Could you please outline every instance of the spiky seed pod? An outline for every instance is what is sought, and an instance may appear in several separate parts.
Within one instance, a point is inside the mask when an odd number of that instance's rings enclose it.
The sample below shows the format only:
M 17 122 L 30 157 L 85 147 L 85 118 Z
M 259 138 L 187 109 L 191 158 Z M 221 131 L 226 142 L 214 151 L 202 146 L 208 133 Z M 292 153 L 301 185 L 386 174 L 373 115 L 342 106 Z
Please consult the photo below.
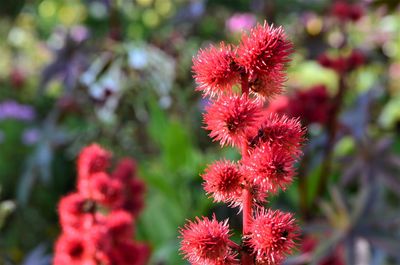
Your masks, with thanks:
M 205 128 L 211 131 L 209 135 L 216 140 L 220 141 L 221 146 L 229 145 L 241 148 L 247 141 L 246 135 L 257 127 L 258 121 L 262 113 L 262 109 L 260 104 L 244 95 L 241 96 L 237 95 L 223 95 L 206 108 L 206 112 L 204 115 Z

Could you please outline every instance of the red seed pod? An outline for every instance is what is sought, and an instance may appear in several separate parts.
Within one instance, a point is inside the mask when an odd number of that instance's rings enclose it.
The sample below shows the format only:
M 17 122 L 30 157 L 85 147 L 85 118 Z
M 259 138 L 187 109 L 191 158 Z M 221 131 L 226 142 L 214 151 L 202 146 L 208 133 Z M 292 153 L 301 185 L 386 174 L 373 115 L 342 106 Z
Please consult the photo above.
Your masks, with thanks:
M 291 61 L 289 57 L 292 51 L 292 43 L 287 39 L 282 27 L 276 28 L 265 23 L 262 25 L 258 24 L 255 28 L 252 29 L 248 35 L 244 33 L 237 52 L 237 61 L 239 65 L 243 66 L 250 79 L 250 87 L 257 97 L 264 101 L 272 96 L 280 93 L 281 91 L 283 81 L 286 79 L 285 64 Z
M 230 45 L 226 45 L 222 42 L 218 48 L 213 46 L 211 46 L 204 50 L 200 50 L 197 56 L 193 60 L 193 66 L 194 78 L 198 86 L 196 90 L 202 91 L 205 96 L 214 96 L 232 92 L 232 86 L 239 81 L 239 69 L 235 61 L 235 54 Z
M 244 177 L 236 164 L 230 161 L 223 160 L 221 161 L 217 161 L 212 164 L 207 168 L 202 176 L 204 182 L 204 187 L 205 191 L 213 197 L 215 202 L 220 202 L 231 203 L 236 206 L 241 200 L 243 185 Z
M 182 241 L 180 250 L 188 261 L 192 264 L 230 264 L 236 259 L 229 246 L 230 241 L 229 236 L 230 236 L 227 221 L 223 222 L 218 222 L 215 217 L 211 220 L 205 217 L 203 219 L 197 218 L 195 222 L 190 221 L 180 230 Z
M 205 128 L 211 131 L 209 135 L 216 140 L 220 141 L 221 146 L 229 145 L 241 148 L 246 142 L 246 136 L 249 131 L 255 128 L 262 113 L 260 104 L 244 95 L 243 96 L 233 95 L 223 95 L 206 108 L 206 112 L 204 115 Z
M 247 243 L 256 256 L 257 264 L 263 264 L 270 265 L 281 264 L 285 256 L 292 253 L 299 235 L 299 230 L 292 213 L 285 213 L 278 210 L 275 211 L 271 210 L 260 209 L 257 213 L 255 218 L 250 227 L 250 234 Z
M 294 168 L 295 159 L 291 151 L 276 145 L 271 146 L 266 144 L 257 148 L 248 156 L 241 159 L 241 170 L 250 184 L 255 185 L 259 188 L 260 192 L 273 194 L 277 193 L 280 189 L 285 190 L 288 185 L 292 182 L 295 171 Z

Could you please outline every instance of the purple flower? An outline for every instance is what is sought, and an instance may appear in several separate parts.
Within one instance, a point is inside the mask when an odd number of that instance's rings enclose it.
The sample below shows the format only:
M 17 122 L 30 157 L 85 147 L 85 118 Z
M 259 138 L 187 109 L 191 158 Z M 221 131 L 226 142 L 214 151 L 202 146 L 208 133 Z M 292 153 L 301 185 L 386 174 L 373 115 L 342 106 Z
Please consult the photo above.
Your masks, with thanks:
M 256 18 L 254 14 L 248 13 L 237 13 L 232 16 L 226 21 L 226 27 L 230 32 L 235 33 L 240 32 L 243 30 L 248 30 L 253 27 L 256 23 Z
M 13 119 L 26 121 L 30 121 L 34 119 L 36 114 L 34 109 L 31 106 L 27 105 L 20 104 L 12 100 L 7 100 L 0 103 L 0 121 L 2 120 L 9 119 Z
M 39 139 L 40 135 L 40 131 L 38 129 L 34 128 L 30 128 L 25 130 L 22 136 L 22 142 L 26 145 L 32 145 L 36 143 Z

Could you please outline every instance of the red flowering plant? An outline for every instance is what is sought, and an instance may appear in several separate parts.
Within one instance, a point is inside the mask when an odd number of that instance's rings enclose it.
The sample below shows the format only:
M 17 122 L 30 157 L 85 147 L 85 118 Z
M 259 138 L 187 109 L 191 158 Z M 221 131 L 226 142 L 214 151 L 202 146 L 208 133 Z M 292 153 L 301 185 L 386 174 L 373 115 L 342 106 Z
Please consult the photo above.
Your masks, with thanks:
M 112 173 L 106 172 L 110 165 L 111 154 L 96 144 L 92 144 L 82 150 L 79 156 L 77 166 L 78 172 L 77 191 L 62 198 L 59 204 L 59 215 L 62 232 L 55 245 L 54 265 L 107 265 L 141 265 L 146 264 L 150 254 L 150 250 L 148 245 L 134 241 L 133 223 L 143 206 L 144 183 L 137 178 L 135 161 L 129 158 L 121 159 Z
M 210 137 L 220 142 L 221 146 L 233 146 L 239 150 L 242 158 L 239 162 L 221 160 L 209 165 L 202 176 L 205 190 L 215 201 L 227 203 L 232 207 L 239 207 L 243 217 L 243 231 L 241 243 L 237 244 L 230 239 L 231 234 L 227 221 L 217 222 L 215 215 L 211 220 L 205 217 L 191 221 L 180 229 L 181 237 L 181 252 L 191 264 L 281 264 L 287 254 L 292 253 L 299 235 L 299 229 L 292 214 L 262 207 L 269 196 L 277 193 L 290 185 L 295 174 L 294 164 L 301 154 L 304 131 L 298 119 L 276 114 L 269 114 L 263 104 L 281 92 L 286 77 L 285 68 L 292 50 L 292 45 L 281 27 L 276 28 L 265 23 L 250 30 L 249 34 L 244 33 L 238 46 L 229 45 L 222 43 L 217 47 L 212 46 L 199 52 L 193 61 L 194 77 L 198 85 L 197 90 L 201 91 L 205 97 L 210 97 L 210 103 L 204 115 L 205 128 L 210 131 Z

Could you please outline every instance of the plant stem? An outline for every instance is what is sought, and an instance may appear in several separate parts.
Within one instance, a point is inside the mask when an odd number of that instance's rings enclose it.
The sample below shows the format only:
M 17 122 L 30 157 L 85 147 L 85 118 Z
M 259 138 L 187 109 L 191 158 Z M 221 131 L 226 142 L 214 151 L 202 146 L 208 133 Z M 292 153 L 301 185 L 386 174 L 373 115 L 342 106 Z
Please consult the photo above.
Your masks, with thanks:
M 241 265 L 252 265 L 254 264 L 253 257 L 248 253 L 244 250 L 243 250 L 241 254 L 242 254 L 241 257 Z
M 300 210 L 302 216 L 304 220 L 306 220 L 310 218 L 308 203 L 308 193 L 307 176 L 308 166 L 310 161 L 310 157 L 307 151 L 304 155 L 303 159 L 301 160 L 298 172 L 298 176 L 299 182 L 298 186 Z
M 244 187 L 242 197 L 243 195 L 243 234 L 244 236 L 249 233 L 249 227 L 251 223 L 252 217 L 252 196 L 250 191 L 246 188 L 245 189 Z
M 337 130 L 337 126 L 339 113 L 341 108 L 343 104 L 344 95 L 346 90 L 346 87 L 344 77 L 340 74 L 339 83 L 339 88 L 333 102 L 333 107 L 331 111 L 327 125 L 327 130 L 328 138 L 326 147 L 324 151 L 324 156 L 318 181 L 315 199 L 319 199 L 325 191 L 331 171 L 333 154 L 333 149 L 335 141 Z
M 246 236 L 250 231 L 250 226 L 252 219 L 252 195 L 248 188 L 244 187 L 242 197 L 243 203 L 243 238 L 246 238 Z M 242 248 L 241 263 L 243 265 L 252 265 L 253 263 L 252 259 L 251 254 L 247 252 L 245 248 L 243 250 Z
M 250 231 L 250 226 L 252 219 L 252 196 L 251 192 L 248 187 L 244 186 L 242 194 L 243 212 L 242 210 L 243 216 L 243 234 L 242 238 L 246 238 L 246 236 Z M 254 265 L 251 253 L 248 253 L 245 248 L 242 247 L 241 256 L 241 265 Z M 248 74 L 242 74 L 241 79 L 241 85 L 242 93 L 247 97 L 249 93 L 248 80 Z M 246 157 L 248 155 L 247 151 L 247 144 L 244 144 L 242 148 L 241 153 L 242 157 Z
M 244 73 L 241 76 L 241 84 L 242 94 L 248 95 L 249 93 L 249 88 L 248 75 Z

